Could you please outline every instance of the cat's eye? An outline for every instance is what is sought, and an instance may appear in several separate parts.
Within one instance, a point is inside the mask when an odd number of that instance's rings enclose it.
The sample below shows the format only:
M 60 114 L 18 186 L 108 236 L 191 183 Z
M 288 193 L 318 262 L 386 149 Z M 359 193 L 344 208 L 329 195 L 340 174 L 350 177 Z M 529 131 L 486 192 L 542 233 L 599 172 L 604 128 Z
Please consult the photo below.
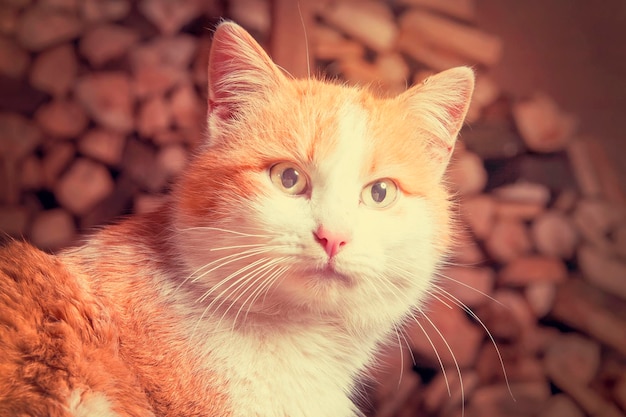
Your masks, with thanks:
M 289 195 L 300 195 L 307 191 L 308 187 L 308 181 L 306 176 L 300 168 L 293 164 L 288 162 L 283 162 L 272 166 L 269 173 L 272 183 L 280 190 Z
M 385 208 L 391 205 L 396 200 L 398 193 L 398 187 L 391 179 L 381 179 L 368 184 L 363 190 L 361 196 L 361 201 L 367 206 L 373 208 Z

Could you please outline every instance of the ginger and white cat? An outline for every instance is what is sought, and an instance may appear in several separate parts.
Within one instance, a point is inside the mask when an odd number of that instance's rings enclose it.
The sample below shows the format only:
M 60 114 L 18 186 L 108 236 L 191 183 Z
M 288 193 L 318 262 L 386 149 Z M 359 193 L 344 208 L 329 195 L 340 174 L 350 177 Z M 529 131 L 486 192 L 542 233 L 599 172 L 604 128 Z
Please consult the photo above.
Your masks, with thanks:
M 473 72 L 467 68 L 455 68 L 434 76 L 394 98 L 379 98 L 365 90 L 311 79 L 297 80 L 287 78 L 249 35 L 234 23 L 222 23 L 215 33 L 209 64 L 208 139 L 173 189 L 171 203 L 155 213 L 130 218 L 93 234 L 83 245 L 52 256 L 17 241 L 0 249 L 0 416 L 123 416 L 344 417 L 360 415 L 352 400 L 360 377 L 372 360 L 376 349 L 430 293 L 433 277 L 448 248 L 451 234 L 449 200 L 441 181 L 473 92 Z

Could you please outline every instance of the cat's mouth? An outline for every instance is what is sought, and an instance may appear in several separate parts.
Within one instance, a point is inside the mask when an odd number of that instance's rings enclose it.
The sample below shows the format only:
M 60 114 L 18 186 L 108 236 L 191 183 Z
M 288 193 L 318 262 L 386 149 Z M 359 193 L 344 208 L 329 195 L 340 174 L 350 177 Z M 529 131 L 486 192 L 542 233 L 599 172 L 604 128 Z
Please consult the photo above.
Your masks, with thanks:
M 314 274 L 317 278 L 324 280 L 331 281 L 337 281 L 347 285 L 352 285 L 354 282 L 353 278 L 341 270 L 334 261 L 335 260 L 332 259 L 315 269 Z

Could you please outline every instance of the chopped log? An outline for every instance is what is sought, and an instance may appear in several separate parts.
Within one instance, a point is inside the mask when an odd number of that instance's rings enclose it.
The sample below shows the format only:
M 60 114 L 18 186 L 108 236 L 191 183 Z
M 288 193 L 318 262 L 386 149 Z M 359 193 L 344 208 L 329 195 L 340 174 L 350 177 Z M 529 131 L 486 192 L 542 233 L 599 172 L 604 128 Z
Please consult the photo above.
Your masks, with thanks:
M 199 15 L 202 9 L 202 2 L 195 0 L 179 0 L 175 2 L 168 0 L 141 0 L 138 7 L 141 13 L 159 29 L 164 35 L 171 35 L 176 33 L 186 24 Z
M 466 415 L 471 416 L 534 416 L 541 410 L 550 397 L 550 389 L 549 384 L 545 381 L 533 381 L 531 382 L 524 382 L 512 383 L 509 392 L 509 387 L 505 384 L 500 384 L 485 386 L 481 387 L 475 391 L 465 411 Z M 510 392 L 516 396 L 512 397 Z
M 415 60 L 424 64 L 436 71 L 441 71 L 459 66 L 466 65 L 467 61 L 452 53 L 438 46 L 428 43 L 413 33 L 406 30 L 401 30 L 397 38 L 396 47 L 401 51 L 405 53 Z
M 476 28 L 441 17 L 429 12 L 413 9 L 401 15 L 399 23 L 402 31 L 412 33 L 415 38 L 422 39 L 427 43 L 459 55 L 473 62 L 479 63 L 487 66 L 491 66 L 499 62 L 502 52 L 502 41 L 497 37 L 486 33 Z
M 598 174 L 594 165 L 590 158 L 588 145 L 584 139 L 577 139 L 570 142 L 566 148 L 569 162 L 577 182 L 579 189 L 584 196 L 589 197 L 596 197 L 600 195 L 601 191 L 601 186 L 599 180 Z
M 562 260 L 558 258 L 541 256 L 524 256 L 513 259 L 505 265 L 498 275 L 498 282 L 504 285 L 519 286 L 523 286 L 534 283 L 541 282 L 559 283 L 565 281 L 568 276 L 568 271 Z
M 626 356 L 626 334 L 623 330 L 626 326 L 626 319 L 614 313 L 605 306 L 603 297 L 595 293 L 593 287 L 578 280 L 569 280 L 558 286 L 554 306 L 550 315 L 565 324 L 591 336 Z
M 123 19 L 130 13 L 131 3 L 125 0 L 83 0 L 81 3 L 82 6 L 81 13 L 84 19 L 90 22 L 111 21 L 115 21 Z
M 440 283 L 438 286 L 467 306 L 472 307 L 488 302 L 494 287 L 495 279 L 495 274 L 491 268 L 477 267 L 450 266 L 441 271 L 438 275 L 440 278 Z
M 77 98 L 83 105 L 90 115 L 99 123 L 103 126 L 122 133 L 127 133 L 133 130 L 134 126 L 133 108 L 134 106 L 134 98 L 131 91 L 131 85 L 129 77 L 125 73 L 119 72 L 100 72 L 87 75 L 77 81 L 75 92 Z
M 148 138 L 152 137 L 161 132 L 169 129 L 171 124 L 172 118 L 170 107 L 164 98 L 160 95 L 156 95 L 147 99 L 142 103 L 138 113 L 137 122 L 137 130 L 141 136 Z
M 22 191 L 27 190 L 37 190 L 43 187 L 43 172 L 42 163 L 39 157 L 33 154 L 32 154 L 23 160 L 20 170 L 21 175 L 20 180 L 20 187 Z
M 601 250 L 607 253 L 613 253 L 614 249 L 610 240 L 610 236 L 614 228 L 624 217 L 623 212 L 607 204 L 606 201 L 585 199 L 578 202 L 573 217 L 574 222 L 579 232 L 586 241 Z
M 616 169 L 616 160 L 619 161 L 619 158 L 610 158 L 606 149 L 600 141 L 594 140 L 588 140 L 586 143 L 590 158 L 598 179 L 603 197 L 610 202 L 623 208 L 626 207 L 626 193 L 623 182 L 619 174 Z
M 531 309 L 537 318 L 542 318 L 550 312 L 554 303 L 554 299 L 556 294 L 556 285 L 551 282 L 534 282 L 536 283 L 531 283 L 525 287 L 524 292 L 527 301 Z
M 54 96 L 63 96 L 68 92 L 75 81 L 78 69 L 78 61 L 73 47 L 69 44 L 64 44 L 51 49 L 47 49 L 37 56 L 33 63 L 30 74 L 30 82 L 33 86 Z
M 609 417 L 617 417 L 623 414 L 612 404 L 605 400 L 591 389 L 587 387 L 598 370 L 600 359 L 600 347 L 595 343 L 578 335 L 570 334 L 557 339 L 556 343 L 548 349 L 544 360 L 547 372 L 554 384 L 570 396 L 590 415 L 599 415 Z
M 121 164 L 122 156 L 125 144 L 126 138 L 121 134 L 107 130 L 99 129 L 91 129 L 79 140 L 78 145 L 79 152 L 84 155 L 106 164 L 112 167 L 117 167 Z
M 525 254 L 529 253 L 532 248 L 532 243 L 528 231 L 525 226 L 520 220 L 516 220 L 509 218 L 505 218 L 496 221 L 491 234 L 485 241 L 486 247 L 489 253 L 496 260 L 500 262 L 505 263 Z
M 170 99 L 170 109 L 173 121 L 176 126 L 182 129 L 193 129 L 205 125 L 205 116 L 207 113 L 207 106 L 205 102 L 200 100 L 192 84 L 186 83 L 176 88 L 173 92 Z
M 345 59 L 346 58 L 351 59 L 363 57 L 365 53 L 365 49 L 362 44 L 354 40 L 345 38 L 344 36 L 334 29 L 326 26 L 317 26 L 313 35 L 313 54 L 315 58 L 322 60 L 327 60 L 332 61 Z
M 83 24 L 75 15 L 63 11 L 50 9 L 41 6 L 37 7 L 30 7 L 23 13 L 16 29 L 16 36 L 20 44 L 32 51 L 41 51 L 48 47 L 77 38 L 81 33 L 83 29 Z
M 138 186 L 126 175 L 122 174 L 116 178 L 115 190 L 106 197 L 98 204 L 91 209 L 85 214 L 80 217 L 80 228 L 83 230 L 91 230 L 96 227 L 107 224 L 121 215 L 127 213 L 131 206 L 133 197 L 138 191 Z
M 127 144 L 125 153 L 123 158 L 122 169 L 137 184 L 144 189 L 152 193 L 158 193 L 163 189 L 167 181 L 167 174 L 163 168 L 156 162 L 156 153 L 151 147 L 136 140 L 130 140 Z
M 532 220 L 536 218 L 544 212 L 544 206 L 540 204 L 534 203 L 512 202 L 500 201 L 495 206 L 496 217 L 501 218 L 510 218 L 524 220 Z
M 526 203 L 536 204 L 542 206 L 546 206 L 550 200 L 551 196 L 549 188 L 542 184 L 527 182 L 524 181 L 499 187 L 493 190 L 492 193 L 500 200 L 509 202 Z
M 474 0 L 395 0 L 397 4 L 422 7 L 446 14 L 460 19 L 473 20 L 476 13 L 476 6 Z
M 28 211 L 25 207 L 17 206 L 0 206 L 0 236 L 5 234 L 17 238 L 22 238 L 26 235 L 26 231 L 29 223 L 29 215 Z M 0 239 L 4 240 L 4 235 Z
M 313 1 L 307 0 L 295 2 L 288 0 L 278 0 L 273 2 L 273 9 L 270 15 L 273 19 L 270 40 L 271 54 L 275 62 L 296 78 L 302 78 L 314 71 L 308 36 L 313 36 L 314 18 L 313 14 L 315 6 Z M 327 3 L 323 1 L 318 7 L 322 7 Z
M 480 193 L 485 187 L 487 183 L 487 172 L 481 159 L 473 152 L 466 151 L 457 156 L 453 157 L 452 161 L 448 169 L 448 175 L 452 184 L 452 188 L 460 195 L 468 195 Z
M 71 163 L 75 156 L 75 148 L 71 142 L 60 142 L 54 144 L 47 149 L 42 160 L 42 172 L 44 185 L 48 188 L 52 189 L 56 184 L 59 177 Z
M 188 153 L 182 145 L 178 144 L 163 147 L 157 154 L 156 160 L 160 167 L 162 167 L 165 173 L 169 177 L 173 177 L 179 175 L 187 165 L 187 155 Z
M 38 247 L 50 250 L 57 250 L 70 244 L 76 235 L 76 228 L 74 218 L 66 211 L 60 208 L 41 212 L 34 218 L 29 235 L 29 239 Z
M 373 1 L 365 0 L 363 1 L 351 1 L 335 2 L 329 3 L 327 7 L 323 8 L 321 12 L 322 16 L 326 22 L 358 40 L 368 47 L 379 52 L 383 52 L 392 50 L 397 36 L 397 30 L 391 11 L 385 3 Z
M 121 57 L 127 52 L 129 48 L 137 42 L 139 38 L 139 34 L 134 30 L 120 25 L 108 24 L 103 24 L 92 29 L 85 34 L 81 39 L 79 45 L 79 50 L 82 56 L 86 58 L 92 66 L 99 67 L 111 60 Z
M 536 218 L 531 227 L 531 235 L 536 248 L 542 255 L 559 257 L 565 259 L 571 259 L 579 239 L 578 234 L 571 220 L 563 214 L 555 210 L 551 210 L 544 213 Z
M 422 389 L 424 400 L 423 408 L 431 415 L 447 415 L 446 411 L 457 408 L 462 405 L 463 400 L 467 402 L 468 400 L 479 386 L 481 381 L 478 374 L 472 370 L 466 369 L 461 370 L 461 379 L 456 370 L 448 369 L 437 374 L 433 380 L 426 386 Z
M 564 334 L 553 340 L 546 350 L 544 358 L 546 370 L 551 377 L 559 379 L 566 375 L 568 380 L 583 386 L 588 385 L 593 379 L 599 370 L 600 362 L 600 346 L 592 340 L 575 333 Z
M 493 197 L 487 194 L 479 194 L 479 195 L 468 197 L 463 199 L 460 205 L 460 211 L 462 218 L 470 227 L 474 235 L 481 240 L 485 239 L 490 233 L 493 227 L 495 220 L 495 203 Z
M 549 399 L 538 415 L 538 417 L 585 417 L 585 414 L 571 398 L 565 394 L 560 393 L 553 396 Z
M 18 45 L 11 40 L 0 35 L 0 73 L 14 79 L 18 79 L 22 78 L 26 71 L 30 62 L 30 57 L 28 53 Z
M 111 194 L 114 188 L 114 183 L 108 170 L 102 165 L 84 158 L 78 158 L 67 172 L 61 179 L 55 188 L 54 192 L 58 202 L 73 213 L 79 215 L 84 214 L 110 194 Z
M 583 245 L 578 251 L 578 257 L 579 265 L 583 273 L 584 278 L 597 287 L 626 300 L 626 262 L 621 261 L 602 252 L 598 249 L 588 245 Z
M 72 100 L 62 99 L 50 101 L 51 102 L 39 107 L 35 115 L 35 119 L 45 132 L 53 137 L 66 139 L 78 137 L 87 127 L 89 120 L 85 110 L 79 104 Z
M 269 33 L 272 23 L 275 24 L 274 29 L 281 24 L 282 19 L 294 21 L 297 15 L 278 15 L 273 23 L 271 18 L 270 3 L 264 0 L 231 0 L 229 3 L 229 9 L 230 17 L 251 32 L 265 34 Z M 288 37 L 293 37 L 294 32 L 284 34 Z M 299 46 L 304 45 L 305 41 L 299 44 Z M 274 4 L 275 9 L 278 6 Z
M 463 310 L 452 302 L 442 298 L 443 301 L 434 300 L 425 307 L 417 318 L 419 325 L 413 321 L 409 323 L 406 330 L 412 350 L 418 353 L 421 357 L 429 359 L 433 365 L 438 363 L 436 351 L 439 355 L 444 366 L 454 366 L 455 358 L 461 368 L 469 366 L 473 363 L 481 346 L 484 335 L 483 331 L 469 321 Z
M 536 152 L 547 153 L 559 151 L 565 149 L 568 143 L 572 138 L 576 126 L 576 122 L 573 117 L 562 112 L 558 107 L 554 101 L 544 94 L 537 94 L 531 98 L 517 103 L 513 106 L 513 113 L 517 127 L 528 148 Z
M 0 157 L 20 160 L 33 151 L 42 142 L 42 134 L 40 130 L 34 123 L 18 113 L 0 112 L 0 136 L 2 139 L 0 142 Z

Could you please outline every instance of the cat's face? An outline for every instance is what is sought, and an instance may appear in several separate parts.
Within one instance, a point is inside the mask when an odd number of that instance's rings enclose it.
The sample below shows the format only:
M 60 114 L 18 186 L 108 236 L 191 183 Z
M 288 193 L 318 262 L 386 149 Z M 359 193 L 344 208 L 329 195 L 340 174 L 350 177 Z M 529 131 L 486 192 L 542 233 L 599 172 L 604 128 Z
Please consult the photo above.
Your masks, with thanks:
M 449 242 L 448 198 L 440 182 L 469 101 L 473 82 L 471 71 L 462 68 L 391 100 L 376 98 L 366 91 L 310 80 L 287 80 L 250 38 L 235 25 L 222 25 L 216 34 L 210 64 L 209 140 L 175 190 L 179 240 L 191 278 L 199 287 L 206 303 L 214 302 L 216 308 L 234 301 L 247 312 L 280 305 L 334 313 L 346 308 L 406 310 L 407 304 L 417 303 L 428 291 L 431 277 Z

